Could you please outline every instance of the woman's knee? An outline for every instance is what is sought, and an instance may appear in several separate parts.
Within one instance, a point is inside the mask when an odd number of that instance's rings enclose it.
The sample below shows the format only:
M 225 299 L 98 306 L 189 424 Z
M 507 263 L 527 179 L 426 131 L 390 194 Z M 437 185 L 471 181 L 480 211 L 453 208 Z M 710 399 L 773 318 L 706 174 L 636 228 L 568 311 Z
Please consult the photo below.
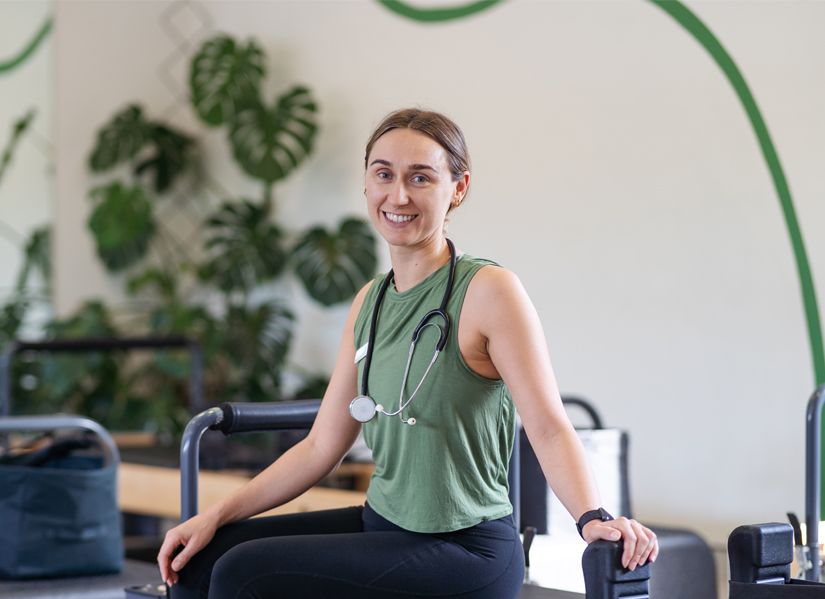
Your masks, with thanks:
M 211 575 L 209 596 L 222 599 L 236 596 L 234 593 L 251 579 L 266 571 L 257 563 L 261 553 L 254 546 L 259 544 L 254 541 L 248 541 L 237 545 L 229 549 L 215 562 Z

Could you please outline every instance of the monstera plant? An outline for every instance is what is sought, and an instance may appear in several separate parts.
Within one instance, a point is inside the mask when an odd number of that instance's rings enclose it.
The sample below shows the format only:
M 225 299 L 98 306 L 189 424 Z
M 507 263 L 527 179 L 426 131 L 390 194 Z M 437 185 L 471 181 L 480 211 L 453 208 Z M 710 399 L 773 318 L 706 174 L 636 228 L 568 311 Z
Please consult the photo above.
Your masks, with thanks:
M 346 300 L 372 275 L 376 265 L 373 237 L 365 222 L 348 217 L 335 232 L 316 227 L 300 235 L 283 231 L 274 221 L 273 185 L 291 174 L 311 154 L 318 131 L 316 120 L 317 106 L 309 89 L 296 85 L 268 104 L 262 96 L 261 84 L 265 75 L 264 54 L 253 40 L 243 45 L 224 35 L 206 41 L 193 58 L 189 80 L 192 104 L 200 120 L 208 127 L 224 128 L 235 160 L 243 172 L 262 183 L 261 199 L 228 198 L 203 222 L 206 259 L 197 269 L 202 281 L 228 293 L 236 291 L 246 292 L 281 275 L 291 265 L 311 297 L 327 307 Z M 163 226 L 155 217 L 156 203 L 175 201 L 168 193 L 174 189 L 174 183 L 193 168 L 196 144 L 192 136 L 146 118 L 140 106 L 130 105 L 115 116 L 101 130 L 88 164 L 93 172 L 104 173 L 126 164 L 132 179 L 128 182 L 117 180 L 91 190 L 94 207 L 89 223 L 101 261 L 112 271 L 124 271 L 142 263 Z
M 242 44 L 224 34 L 204 42 L 192 59 L 189 80 L 192 108 L 204 126 L 222 130 L 238 168 L 262 186 L 259 199 L 227 195 L 213 204 L 204 189 L 197 132 L 184 132 L 149 117 L 138 104 L 126 106 L 103 125 L 89 158 L 89 167 L 99 182 L 88 194 L 93 207 L 87 224 L 103 266 L 126 282 L 126 293 L 135 299 L 128 325 L 114 325 L 103 304 L 88 304 L 58 331 L 75 330 L 84 323 L 106 324 L 105 334 L 183 334 L 197 338 L 204 348 L 207 401 L 214 402 L 241 397 L 247 400 L 278 399 L 281 395 L 281 379 L 293 334 L 294 316 L 284 300 L 275 296 L 273 282 L 290 275 L 301 282 L 309 296 L 325 307 L 348 300 L 374 273 L 376 267 L 375 240 L 365 221 L 346 217 L 334 231 L 317 226 L 305 231 L 289 231 L 276 221 L 274 186 L 297 170 L 313 150 L 318 135 L 317 104 L 308 88 L 296 85 L 271 101 L 264 97 L 265 56 L 254 40 Z M 184 356 L 160 354 L 144 362 L 110 360 L 101 362 L 104 374 L 82 380 L 64 376 L 64 397 L 98 397 L 103 393 L 115 398 L 108 415 L 96 413 L 106 423 L 112 420 L 132 428 L 153 417 L 183 423 L 188 364 Z M 195 233 L 183 239 L 164 215 L 173 212 L 191 220 Z M 301 373 L 306 384 L 305 394 L 322 392 L 325 378 L 317 373 Z M 67 370 L 69 362 L 55 364 L 55 372 Z
M 50 293 L 50 231 L 48 227 L 40 227 L 33 230 L 23 245 L 23 259 L 21 268 L 13 287 L 8 295 L 0 299 L 0 349 L 9 341 L 17 336 L 23 325 L 27 313 L 33 304 L 44 304 Z M 0 183 L 13 160 L 13 156 L 21 140 L 30 128 L 36 114 L 33 108 L 14 122 L 10 137 L 0 155 Z M 18 237 L 8 235 L 8 231 L 14 231 L 7 225 L 0 221 L 0 235 L 7 237 L 6 241 L 15 245 L 19 243 Z M 31 285 L 32 275 L 40 275 L 40 286 Z

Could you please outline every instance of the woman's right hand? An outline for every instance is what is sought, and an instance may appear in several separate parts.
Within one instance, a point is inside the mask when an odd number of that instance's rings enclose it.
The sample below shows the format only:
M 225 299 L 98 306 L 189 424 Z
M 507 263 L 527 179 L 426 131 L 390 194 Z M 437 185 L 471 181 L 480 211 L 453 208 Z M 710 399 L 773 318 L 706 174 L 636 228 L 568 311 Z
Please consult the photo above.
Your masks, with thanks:
M 168 531 L 159 552 L 157 559 L 162 579 L 171 586 L 178 582 L 178 573 L 195 554 L 202 549 L 212 540 L 218 527 L 218 522 L 216 517 L 208 513 L 203 513 L 195 516 Z M 180 552 L 176 554 L 177 549 L 183 547 Z

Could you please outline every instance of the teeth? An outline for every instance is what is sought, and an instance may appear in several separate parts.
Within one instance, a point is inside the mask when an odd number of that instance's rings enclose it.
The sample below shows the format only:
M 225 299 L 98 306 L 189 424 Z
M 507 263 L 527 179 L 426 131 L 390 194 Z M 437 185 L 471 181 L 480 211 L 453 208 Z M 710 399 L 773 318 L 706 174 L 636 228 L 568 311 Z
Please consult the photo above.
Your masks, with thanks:
M 401 215 L 388 212 L 383 212 L 389 220 L 396 223 L 403 223 L 411 221 L 416 215 Z

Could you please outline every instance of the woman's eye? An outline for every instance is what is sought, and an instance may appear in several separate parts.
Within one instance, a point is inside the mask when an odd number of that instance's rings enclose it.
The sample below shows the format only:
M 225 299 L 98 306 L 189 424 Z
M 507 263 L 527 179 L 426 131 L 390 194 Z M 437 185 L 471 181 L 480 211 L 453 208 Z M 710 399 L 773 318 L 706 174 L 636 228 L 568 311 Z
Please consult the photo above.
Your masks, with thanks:
M 426 177 L 422 175 L 416 175 L 412 177 L 412 181 L 417 184 L 420 184 L 425 183 L 428 181 L 427 177 Z
M 390 178 L 391 177 L 390 173 L 389 173 L 385 171 L 380 171 L 376 173 L 377 178 L 386 180 Z

